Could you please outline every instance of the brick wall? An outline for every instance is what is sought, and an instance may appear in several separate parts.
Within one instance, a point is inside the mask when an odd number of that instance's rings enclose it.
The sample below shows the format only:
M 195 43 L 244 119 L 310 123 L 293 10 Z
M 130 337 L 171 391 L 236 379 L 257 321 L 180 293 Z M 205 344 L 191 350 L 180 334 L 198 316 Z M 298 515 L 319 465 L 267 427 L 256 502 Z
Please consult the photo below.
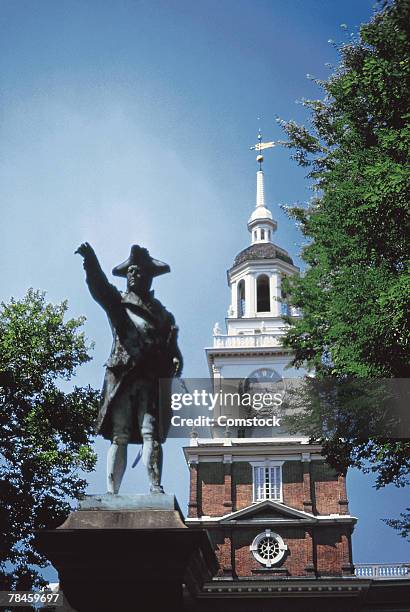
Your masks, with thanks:
M 272 531 L 281 536 L 288 548 L 282 560 L 271 568 L 267 568 L 256 560 L 251 551 L 250 546 L 256 536 L 265 530 L 263 525 L 255 527 L 245 526 L 241 528 L 228 529 L 216 526 L 208 529 L 210 534 L 220 566 L 219 575 L 235 573 L 239 577 L 262 576 L 305 576 L 314 573 L 325 576 L 330 575 L 340 576 L 350 572 L 346 570 L 351 562 L 349 548 L 349 528 L 334 526 L 327 526 L 315 528 L 312 532 L 301 527 L 272 527 Z M 231 540 L 233 549 L 233 568 L 231 561 Z
M 311 463 L 311 476 L 313 485 L 314 497 L 314 508 L 317 514 L 323 514 L 340 513 L 339 500 L 340 496 L 338 475 L 331 467 L 324 462 L 315 461 Z
M 272 527 L 272 531 L 277 532 L 288 546 L 288 550 L 281 562 L 270 569 L 266 568 L 255 559 L 250 549 L 253 538 L 270 525 L 268 521 L 255 527 L 243 524 L 243 527 L 217 526 L 208 528 L 210 533 L 220 565 L 220 575 L 235 573 L 241 577 L 259 575 L 273 576 L 278 575 L 302 576 L 317 573 L 321 575 L 342 575 L 351 571 L 350 526 L 295 527 Z M 252 505 L 253 497 L 252 466 L 247 462 L 234 462 L 228 466 L 220 462 L 205 462 L 191 470 L 190 510 L 192 517 L 198 510 L 198 516 L 218 517 Z M 345 478 L 337 474 L 324 462 L 314 461 L 307 463 L 288 461 L 283 464 L 283 503 L 296 509 L 310 511 L 313 505 L 313 514 L 347 513 Z
M 282 469 L 283 487 L 283 502 L 287 505 L 300 510 L 304 510 L 304 505 L 303 472 L 302 463 L 293 461 L 291 462 L 285 462 Z M 253 495 L 252 468 L 250 464 L 246 462 L 233 462 L 232 474 L 234 491 L 234 509 L 239 510 L 249 506 L 253 503 Z
M 280 535 L 288 546 L 288 549 L 280 563 L 270 568 L 266 568 L 255 559 L 249 547 L 252 542 L 257 535 L 264 531 L 263 527 L 252 528 L 236 529 L 233 535 L 233 545 L 235 557 L 235 566 L 236 574 L 240 577 L 256 575 L 271 576 L 277 575 L 279 570 L 281 576 L 285 571 L 287 575 L 296 576 L 300 576 L 305 574 L 306 560 L 307 556 L 305 534 L 304 530 L 300 528 L 283 527 L 279 529 L 272 529 Z
M 227 573 L 232 574 L 231 559 L 231 538 L 230 531 L 222 528 L 217 528 L 209 531 L 219 565 L 218 575 L 220 576 Z
M 303 502 L 304 500 L 303 473 L 303 466 L 301 462 L 289 461 L 291 462 L 285 462 L 282 468 L 283 494 L 283 503 L 293 508 L 300 510 L 304 510 Z
M 249 462 L 234 462 L 232 468 L 233 492 L 234 492 L 233 499 L 233 504 L 234 510 L 240 510 L 252 504 L 253 502 L 253 479 L 252 468 Z
M 227 509 L 223 506 L 225 489 L 224 482 L 224 474 L 223 463 L 212 462 L 208 463 L 199 463 L 199 473 L 200 493 L 198 502 L 200 511 L 200 515 L 213 516 L 222 516 L 227 513 Z
M 319 530 L 317 530 L 315 538 L 317 562 L 317 570 L 320 575 L 339 575 L 343 574 L 343 567 L 348 559 L 344 559 L 344 541 L 346 541 L 346 536 L 340 528 L 336 527 L 323 527 Z
M 211 462 L 209 463 L 200 463 L 198 467 L 199 490 L 198 509 L 198 515 L 222 516 L 231 511 L 240 510 L 249 506 L 253 503 L 252 466 L 247 462 L 233 462 L 230 475 L 222 462 Z M 312 461 L 310 465 L 310 473 L 313 510 L 314 514 L 348 513 L 346 498 L 345 478 L 339 475 L 324 462 Z M 307 507 L 302 502 L 306 502 L 307 494 L 303 479 L 303 463 L 294 461 L 289 461 L 284 463 L 282 470 L 283 484 L 283 503 L 298 510 L 311 510 L 311 506 Z M 228 489 L 232 490 L 232 507 L 227 505 Z M 193 470 L 191 478 L 196 478 L 196 471 Z M 194 488 L 191 482 L 191 490 Z

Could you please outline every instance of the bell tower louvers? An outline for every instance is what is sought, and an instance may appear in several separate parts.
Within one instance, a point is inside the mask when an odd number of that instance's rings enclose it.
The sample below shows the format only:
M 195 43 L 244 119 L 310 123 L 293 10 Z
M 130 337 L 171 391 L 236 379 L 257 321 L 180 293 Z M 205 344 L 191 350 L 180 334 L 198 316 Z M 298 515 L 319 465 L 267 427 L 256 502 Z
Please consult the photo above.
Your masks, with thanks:
M 349 514 L 344 475 L 338 474 L 324 462 L 319 444 L 310 444 L 308 437 L 290 435 L 276 428 L 234 427 L 214 427 L 209 438 L 194 437 L 184 451 L 190 471 L 190 492 L 187 525 L 191 528 L 207 528 L 219 560 L 221 580 L 257 580 L 273 577 L 332 576 L 351 575 L 353 571 L 351 547 L 351 535 L 356 519 Z M 225 379 L 238 379 L 242 390 L 265 389 L 272 383 L 279 384 L 282 379 L 300 377 L 303 373 L 289 366 L 292 357 L 281 341 L 286 329 L 282 314 L 300 315 L 290 311 L 283 288 L 284 277 L 300 273 L 288 252 L 274 243 L 277 224 L 265 202 L 262 150 L 275 146 L 274 142 L 264 143 L 260 133 L 255 148 L 259 167 L 256 174 L 256 204 L 247 223 L 252 243 L 237 255 L 227 274 L 231 295 L 224 334 L 218 323 L 214 325 L 212 346 L 205 350 L 214 389 L 220 389 Z M 233 409 L 232 417 L 241 415 Z

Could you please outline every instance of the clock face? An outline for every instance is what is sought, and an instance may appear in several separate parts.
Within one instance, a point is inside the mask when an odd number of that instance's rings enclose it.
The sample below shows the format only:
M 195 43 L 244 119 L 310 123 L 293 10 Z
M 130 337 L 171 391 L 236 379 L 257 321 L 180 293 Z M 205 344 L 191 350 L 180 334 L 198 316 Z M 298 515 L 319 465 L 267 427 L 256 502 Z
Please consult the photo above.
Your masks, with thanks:
M 245 379 L 244 390 L 246 392 L 258 391 L 259 392 L 272 392 L 272 388 L 276 389 L 279 382 L 282 381 L 282 377 L 274 370 L 269 368 L 262 368 L 253 372 Z
M 283 394 L 284 390 L 284 382 L 281 376 L 274 370 L 271 368 L 266 367 L 255 370 L 242 382 L 242 393 L 260 397 L 262 394 L 267 398 L 272 397 L 276 394 Z M 275 412 L 273 406 L 266 405 L 256 409 L 252 407 L 249 412 L 253 413 L 264 414 L 271 414 Z

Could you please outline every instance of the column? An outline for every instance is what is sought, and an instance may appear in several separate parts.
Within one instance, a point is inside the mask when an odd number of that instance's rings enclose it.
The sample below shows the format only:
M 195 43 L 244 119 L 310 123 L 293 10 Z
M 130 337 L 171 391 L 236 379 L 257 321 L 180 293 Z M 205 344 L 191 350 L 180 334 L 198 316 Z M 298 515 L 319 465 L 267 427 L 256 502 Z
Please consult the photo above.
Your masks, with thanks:
M 191 518 L 198 518 L 198 458 L 191 458 L 189 462 L 190 482 L 189 498 L 188 509 L 188 516 Z
M 221 389 L 222 385 L 221 384 L 221 368 L 214 364 L 212 365 L 213 379 L 213 391 L 214 393 L 218 393 Z M 221 407 L 219 403 L 220 402 L 217 402 L 212 415 L 215 419 L 221 414 Z
M 311 476 L 310 472 L 311 458 L 310 453 L 303 453 L 302 456 L 303 478 L 303 507 L 304 511 L 312 513 L 313 511 L 313 506 L 311 486 Z
M 306 574 L 310 575 L 314 575 L 316 571 L 314 561 L 314 546 L 313 529 L 307 528 L 305 532 L 306 552 L 306 561 L 305 570 Z
M 233 578 L 232 552 L 232 529 L 224 528 L 223 535 L 224 539 L 220 559 L 220 563 L 222 571 L 222 575 L 226 578 Z
M 232 282 L 231 287 L 231 304 L 233 312 L 233 317 L 238 317 L 238 301 L 237 288 L 238 284 L 236 280 L 235 282 Z
M 354 565 L 352 564 L 351 543 L 351 535 L 352 529 L 347 526 L 347 532 L 341 535 L 342 559 L 342 567 L 341 567 L 343 575 L 354 575 Z
M 338 476 L 338 487 L 339 497 L 338 501 L 339 509 L 339 514 L 349 514 L 346 486 L 346 479 L 344 475 L 340 474 Z
M 256 313 L 256 294 L 255 279 L 253 275 L 249 274 L 245 277 L 245 317 L 254 317 Z
M 224 455 L 223 459 L 224 473 L 224 498 L 223 505 L 227 508 L 227 512 L 233 511 L 232 510 L 233 503 L 232 498 L 232 455 Z
M 273 316 L 277 317 L 281 317 L 281 276 L 279 271 L 275 271 L 271 277 L 271 292 L 272 312 Z

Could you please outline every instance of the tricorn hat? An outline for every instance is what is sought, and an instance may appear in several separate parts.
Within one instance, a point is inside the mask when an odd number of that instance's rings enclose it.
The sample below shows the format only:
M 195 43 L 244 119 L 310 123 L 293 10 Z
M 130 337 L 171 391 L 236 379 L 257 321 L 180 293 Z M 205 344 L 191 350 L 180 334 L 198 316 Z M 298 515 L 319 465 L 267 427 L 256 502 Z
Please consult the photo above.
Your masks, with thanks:
M 168 264 L 152 258 L 147 249 L 143 248 L 138 245 L 132 245 L 131 248 L 130 255 L 127 260 L 113 268 L 112 273 L 114 276 L 126 277 L 129 266 L 135 265 L 145 272 L 149 274 L 152 278 L 166 273 L 170 272 L 170 268 Z

